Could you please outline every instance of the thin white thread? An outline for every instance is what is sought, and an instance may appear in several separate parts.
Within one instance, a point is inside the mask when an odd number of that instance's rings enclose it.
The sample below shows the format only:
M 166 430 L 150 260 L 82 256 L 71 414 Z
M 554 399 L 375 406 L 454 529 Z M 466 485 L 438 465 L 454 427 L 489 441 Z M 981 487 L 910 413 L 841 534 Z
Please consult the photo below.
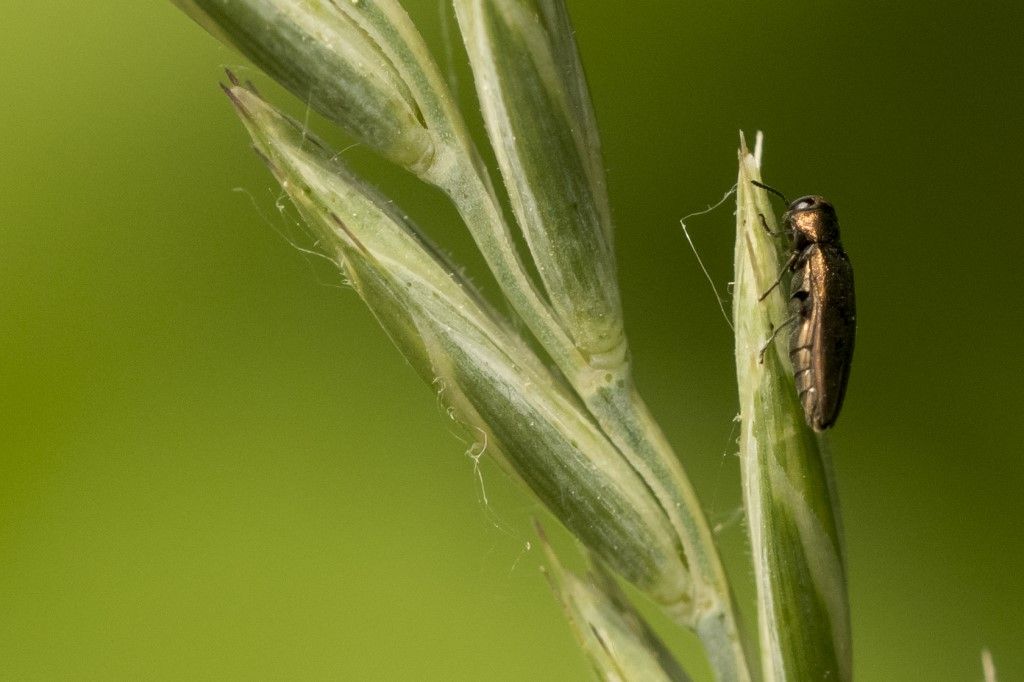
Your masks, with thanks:
M 474 441 L 470 443 L 465 453 L 473 462 L 473 469 L 481 490 L 481 500 L 485 508 L 490 509 L 489 499 L 486 490 L 481 467 L 481 460 L 488 447 L 488 433 L 476 425 L 472 427 L 482 435 L 482 441 Z M 443 377 L 436 376 L 430 383 L 435 387 L 437 406 L 439 410 L 443 410 L 450 421 L 458 422 L 454 406 L 444 404 L 444 394 L 448 389 L 447 383 Z M 448 432 L 461 443 L 466 444 L 466 440 L 453 431 Z
M 352 149 L 360 146 L 361 142 L 353 142 L 339 151 L 332 155 L 328 160 L 329 163 L 333 163 L 337 161 L 343 154 Z
M 714 281 L 702 260 L 688 231 L 685 221 L 692 217 L 704 215 L 713 211 L 726 202 L 730 196 L 734 194 L 736 190 L 736 185 L 733 185 L 716 204 L 708 207 L 704 210 L 689 214 L 680 219 L 680 224 L 684 234 L 703 272 L 711 287 L 723 317 L 730 329 L 735 330 L 733 324 L 726 311 L 723 299 L 719 293 Z
M 438 376 L 432 380 L 431 384 L 436 387 L 436 396 L 437 406 L 439 410 L 444 409 L 443 395 L 447 389 L 447 385 L 445 381 L 442 377 Z
M 713 484 L 711 488 L 712 492 L 710 499 L 709 510 L 709 515 L 713 517 L 717 514 L 718 496 L 720 492 L 723 478 L 723 471 L 727 462 L 730 457 L 730 452 L 735 452 L 733 447 L 736 443 L 736 435 L 739 425 L 736 420 L 732 420 L 726 441 L 726 445 L 722 452 L 716 472 Z M 732 521 L 730 520 L 735 513 L 735 509 L 726 520 L 716 525 L 715 530 L 716 534 L 719 530 L 731 525 Z
M 474 427 L 482 436 L 482 443 L 475 440 L 465 454 L 473 461 L 474 470 L 480 485 L 482 500 L 485 507 L 489 507 L 489 503 L 480 465 L 480 460 L 486 451 L 488 443 L 488 439 L 486 431 L 478 427 Z M 479 451 L 475 450 L 479 444 Z
M 343 290 L 352 284 L 344 277 L 344 270 L 338 262 L 321 252 L 305 248 L 299 245 L 273 222 L 262 210 L 252 193 L 244 187 L 235 187 L 230 190 L 247 197 L 261 220 L 280 238 L 290 247 L 307 256 L 313 256 L 330 263 L 334 270 L 342 272 L 342 285 L 322 280 L 321 275 L 314 263 L 307 258 L 302 258 L 312 272 L 314 277 L 319 285 L 335 289 Z M 286 214 L 286 206 L 279 201 L 287 194 L 283 193 L 275 202 L 275 206 L 281 214 L 283 220 L 287 220 Z M 305 233 L 302 222 L 294 222 L 295 226 Z
M 275 232 L 286 244 L 300 252 L 320 258 L 330 263 L 336 268 L 339 264 L 322 253 L 304 248 L 296 243 L 273 223 L 261 210 L 252 193 L 247 189 L 243 187 L 234 187 L 230 191 L 245 195 L 250 201 L 261 220 Z M 275 207 L 284 215 L 286 207 L 279 201 L 288 195 L 282 194 L 280 198 L 275 202 Z
M 528 553 L 532 551 L 532 544 L 528 539 L 516 557 L 508 571 L 508 575 L 511 576 L 519 565 L 523 557 Z

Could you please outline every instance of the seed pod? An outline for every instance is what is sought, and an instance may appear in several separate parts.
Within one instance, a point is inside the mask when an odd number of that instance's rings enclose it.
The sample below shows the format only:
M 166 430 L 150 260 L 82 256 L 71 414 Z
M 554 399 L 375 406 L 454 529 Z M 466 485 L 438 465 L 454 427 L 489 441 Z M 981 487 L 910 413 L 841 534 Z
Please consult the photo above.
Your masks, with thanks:
M 361 142 L 396 163 L 416 173 L 424 173 L 435 160 L 436 140 L 425 124 L 420 106 L 403 72 L 389 56 L 389 46 L 379 39 L 350 12 L 340 11 L 345 4 L 283 0 L 172 0 L 189 16 L 222 42 L 232 45 L 311 108 L 339 125 Z

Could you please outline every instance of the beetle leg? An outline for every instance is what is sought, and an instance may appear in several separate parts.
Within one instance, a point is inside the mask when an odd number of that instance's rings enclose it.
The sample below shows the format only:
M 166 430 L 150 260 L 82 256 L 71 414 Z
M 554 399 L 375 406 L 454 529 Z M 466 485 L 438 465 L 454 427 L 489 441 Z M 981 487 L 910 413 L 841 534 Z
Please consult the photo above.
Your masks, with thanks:
M 787 236 L 792 234 L 794 230 L 788 230 L 772 231 L 768 225 L 765 215 L 762 213 L 758 213 L 758 216 L 765 231 L 770 237 Z
M 779 326 L 774 329 L 769 337 L 761 347 L 758 354 L 758 364 L 763 364 L 764 356 L 767 350 L 781 331 L 793 323 L 798 319 L 799 315 L 794 314 L 782 322 Z
M 780 284 L 783 277 L 787 271 L 791 270 L 792 266 L 797 260 L 799 256 L 799 252 L 794 252 L 786 262 L 777 278 L 769 288 L 759 297 L 758 302 L 762 301 Z

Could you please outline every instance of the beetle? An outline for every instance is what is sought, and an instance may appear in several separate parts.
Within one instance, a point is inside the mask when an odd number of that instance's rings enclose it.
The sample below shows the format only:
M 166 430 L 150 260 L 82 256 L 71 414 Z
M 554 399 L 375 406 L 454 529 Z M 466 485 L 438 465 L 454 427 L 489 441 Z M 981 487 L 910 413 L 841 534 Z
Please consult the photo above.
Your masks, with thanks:
M 781 282 L 787 272 L 792 273 L 788 307 L 790 315 L 772 334 L 761 350 L 761 356 L 782 329 L 792 324 L 789 354 L 793 367 L 796 387 L 807 423 L 815 432 L 822 432 L 834 425 L 842 406 L 849 377 L 856 332 L 856 313 L 852 265 L 840 241 L 839 224 L 833 204 L 818 195 L 803 196 L 789 203 L 780 191 L 752 180 L 756 185 L 777 195 L 789 204 L 782 218 L 785 229 L 780 233 L 790 237 L 791 253 L 778 278 L 759 298 L 762 302 Z M 772 234 L 762 214 L 761 219 L 765 229 Z

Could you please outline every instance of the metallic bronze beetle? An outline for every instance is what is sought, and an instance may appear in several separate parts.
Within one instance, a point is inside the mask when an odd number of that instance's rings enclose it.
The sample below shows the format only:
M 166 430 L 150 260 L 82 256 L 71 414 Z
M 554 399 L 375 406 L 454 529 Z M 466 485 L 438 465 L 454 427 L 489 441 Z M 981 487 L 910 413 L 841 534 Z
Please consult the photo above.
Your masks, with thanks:
M 792 201 L 783 217 L 784 233 L 791 237 L 792 252 L 779 277 L 759 299 L 763 300 L 780 283 L 785 272 L 792 272 L 789 305 L 790 317 L 775 330 L 765 348 L 785 326 L 792 324 L 789 353 L 794 369 L 795 383 L 808 425 L 818 433 L 834 425 L 841 409 L 849 376 L 856 331 L 856 314 L 852 266 L 840 242 L 839 225 L 833 205 L 821 196 L 809 195 Z M 783 197 L 777 190 L 755 182 L 753 183 Z

